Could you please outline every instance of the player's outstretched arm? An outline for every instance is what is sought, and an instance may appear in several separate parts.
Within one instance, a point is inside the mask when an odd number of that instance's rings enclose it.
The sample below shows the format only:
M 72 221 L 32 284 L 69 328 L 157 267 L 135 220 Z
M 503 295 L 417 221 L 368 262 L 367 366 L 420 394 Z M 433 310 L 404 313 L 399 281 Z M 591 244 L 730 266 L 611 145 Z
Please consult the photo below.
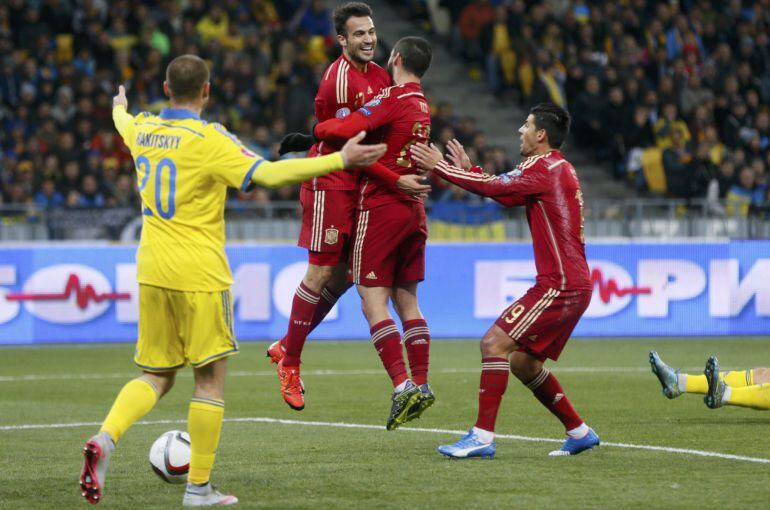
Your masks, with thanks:
M 127 112 L 128 103 L 124 85 L 118 86 L 118 94 L 113 97 L 113 106 L 112 117 L 117 130 L 130 150 L 133 139 L 132 133 L 133 127 L 134 117 Z
M 335 118 L 327 120 L 316 125 L 313 130 L 313 134 L 316 140 L 321 140 L 332 143 L 337 144 L 341 143 L 349 139 L 361 131 L 365 131 L 369 130 L 370 126 L 365 116 L 358 112 L 352 114 L 342 119 Z
M 492 198 L 502 204 L 508 206 L 522 205 L 524 198 L 542 191 L 543 184 L 537 177 L 521 174 L 517 177 L 513 177 L 507 174 L 500 176 L 495 176 L 484 173 L 480 167 L 473 167 L 467 170 L 453 166 L 444 161 L 442 153 L 434 146 L 429 146 L 425 144 L 416 144 L 411 147 L 412 160 L 416 162 L 418 166 L 428 171 L 432 170 L 442 178 L 467 190 L 479 195 Z
M 249 180 L 263 187 L 278 187 L 302 182 L 309 179 L 347 168 L 365 167 L 373 163 L 385 153 L 386 144 L 366 145 L 360 144 L 366 133 L 360 132 L 349 140 L 340 151 L 325 156 L 284 160 L 273 162 L 262 160 L 256 162 Z

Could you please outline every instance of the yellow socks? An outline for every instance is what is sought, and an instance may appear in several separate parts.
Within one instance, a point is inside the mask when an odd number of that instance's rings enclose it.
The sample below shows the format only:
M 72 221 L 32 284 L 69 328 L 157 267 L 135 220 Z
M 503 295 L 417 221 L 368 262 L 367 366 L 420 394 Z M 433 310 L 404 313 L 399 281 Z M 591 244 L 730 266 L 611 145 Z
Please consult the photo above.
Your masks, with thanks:
M 740 387 L 734 387 L 726 389 L 726 395 L 729 390 L 729 395 L 727 395 L 727 404 L 736 406 L 745 407 L 762 410 L 770 410 L 770 383 L 765 384 Z
M 684 392 L 689 393 L 706 394 L 708 391 L 708 384 L 705 375 L 699 375 L 685 374 L 685 385 L 681 388 Z
M 754 369 L 748 369 L 750 370 L 721 372 L 721 375 L 725 383 L 729 386 L 734 388 L 750 386 L 754 385 Z
M 214 463 L 216 451 L 219 441 L 224 411 L 224 402 L 219 400 L 197 397 L 193 397 L 189 406 L 188 425 L 188 430 L 191 440 L 191 455 L 188 482 L 192 483 L 201 484 L 208 481 Z
M 122 389 L 114 402 L 112 407 L 102 425 L 100 432 L 104 431 L 108 433 L 116 444 L 129 427 L 148 413 L 159 399 L 153 384 L 143 379 L 139 378 L 128 382 Z
M 721 376 L 726 384 L 731 387 L 736 388 L 750 386 L 754 384 L 754 369 L 740 371 L 733 371 L 721 372 Z M 687 393 L 706 394 L 708 391 L 708 384 L 705 375 L 697 375 L 687 374 L 685 377 L 685 384 L 682 390 Z

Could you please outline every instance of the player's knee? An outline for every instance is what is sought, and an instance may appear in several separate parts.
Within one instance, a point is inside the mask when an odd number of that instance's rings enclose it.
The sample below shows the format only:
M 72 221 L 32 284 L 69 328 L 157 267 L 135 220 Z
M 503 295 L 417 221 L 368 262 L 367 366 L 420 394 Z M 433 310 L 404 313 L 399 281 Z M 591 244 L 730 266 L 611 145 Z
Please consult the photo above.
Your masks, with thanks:
M 158 398 L 161 398 L 171 390 L 175 382 L 176 372 L 152 373 L 147 372 L 141 377 L 151 383 L 158 395 Z
M 321 266 L 310 264 L 304 279 L 303 282 L 309 289 L 319 294 L 323 288 L 332 280 L 334 273 L 334 266 Z
M 494 329 L 491 329 L 485 334 L 480 343 L 480 348 L 482 357 L 506 357 L 510 351 L 510 345 L 511 341 L 509 337 L 501 338 L 500 335 Z

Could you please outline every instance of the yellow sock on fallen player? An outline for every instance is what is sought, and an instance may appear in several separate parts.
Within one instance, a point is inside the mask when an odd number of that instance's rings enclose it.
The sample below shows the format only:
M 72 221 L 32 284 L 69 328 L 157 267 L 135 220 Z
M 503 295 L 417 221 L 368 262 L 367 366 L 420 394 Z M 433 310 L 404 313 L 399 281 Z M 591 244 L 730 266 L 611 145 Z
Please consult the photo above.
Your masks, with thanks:
M 770 383 L 748 386 L 734 388 L 730 388 L 730 392 L 727 404 L 736 406 L 745 407 L 762 410 L 770 410 Z
M 122 388 L 102 425 L 100 431 L 106 431 L 116 444 L 129 427 L 148 413 L 154 406 L 158 399 L 157 391 L 152 384 L 144 379 L 139 378 L 130 381 Z
M 199 484 L 209 481 L 210 475 L 214 462 L 219 440 L 224 412 L 224 402 L 219 400 L 197 397 L 193 397 L 190 402 L 188 420 L 188 430 L 191 440 L 191 450 L 190 467 L 187 482 Z
M 733 387 L 742 387 L 754 385 L 754 369 L 740 371 L 734 371 L 720 372 L 721 376 L 727 385 Z M 708 391 L 708 383 L 705 375 L 697 375 L 687 374 L 685 388 L 682 389 L 687 393 L 706 394 Z
M 708 391 L 708 383 L 705 375 L 697 375 L 687 374 L 686 376 L 685 387 L 681 389 L 687 393 L 706 394 Z
M 750 386 L 754 385 L 754 369 L 748 369 L 750 370 L 721 372 L 721 375 L 725 383 L 733 388 Z

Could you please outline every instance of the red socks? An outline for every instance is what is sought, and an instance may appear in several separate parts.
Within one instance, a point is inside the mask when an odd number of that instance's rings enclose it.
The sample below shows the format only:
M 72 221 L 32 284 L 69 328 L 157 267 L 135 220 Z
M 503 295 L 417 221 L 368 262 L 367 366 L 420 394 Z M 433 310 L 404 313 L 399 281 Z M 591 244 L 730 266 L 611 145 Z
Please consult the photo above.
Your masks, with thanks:
M 557 378 L 552 374 L 547 369 L 543 368 L 539 375 L 526 385 L 534 394 L 537 399 L 552 413 L 562 422 L 566 430 L 571 430 L 580 426 L 583 422 L 572 406 Z
M 429 364 L 430 334 L 425 319 L 416 319 L 403 322 L 404 335 L 403 336 L 408 358 L 411 374 L 412 381 L 418 385 L 426 384 L 427 380 Z
M 488 431 L 493 432 L 499 408 L 508 383 L 510 366 L 508 360 L 504 358 L 488 357 L 490 358 L 482 358 L 482 370 L 480 379 L 479 402 L 478 417 L 475 426 L 481 429 Z
M 408 379 L 401 344 L 400 334 L 393 320 L 389 319 L 380 322 L 371 327 L 370 332 L 373 343 L 379 355 L 383 365 L 391 379 L 394 387 Z
M 320 295 L 312 291 L 301 282 L 296 291 L 293 301 L 287 333 L 281 343 L 285 353 L 283 361 L 284 366 L 298 367 L 300 363 L 300 356 L 306 339 L 309 333 L 316 309 L 320 299 Z

